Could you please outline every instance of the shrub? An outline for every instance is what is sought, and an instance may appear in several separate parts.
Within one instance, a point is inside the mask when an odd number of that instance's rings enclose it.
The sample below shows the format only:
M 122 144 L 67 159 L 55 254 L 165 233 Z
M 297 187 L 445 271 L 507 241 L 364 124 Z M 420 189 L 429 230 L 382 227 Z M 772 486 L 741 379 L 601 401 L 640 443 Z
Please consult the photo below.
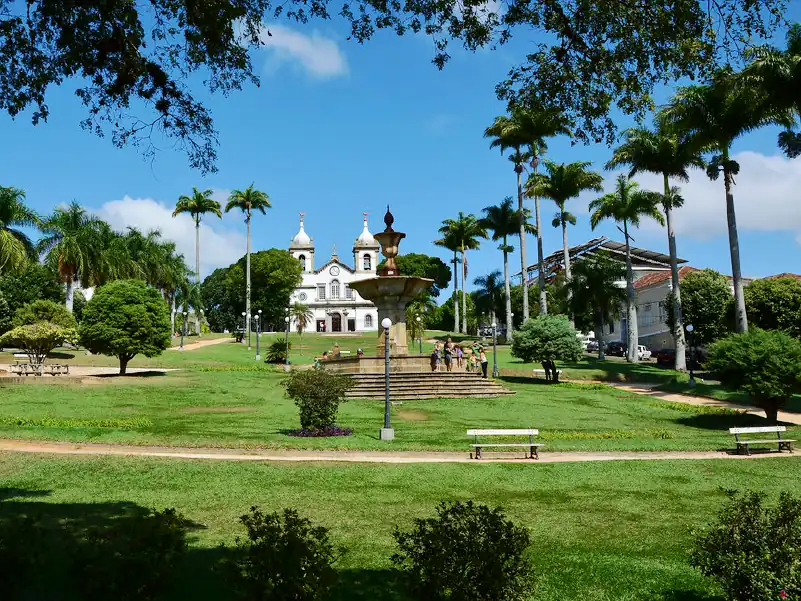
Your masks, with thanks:
M 83 320 L 79 331 L 81 344 L 93 353 L 119 357 L 120 364 L 120 374 L 124 376 L 129 361 L 138 353 L 150 357 L 157 356 L 170 345 L 171 339 L 169 311 L 165 302 L 157 291 L 136 280 L 118 280 L 100 287 L 86 305 L 83 312 Z
M 249 513 L 239 518 L 247 531 L 247 540 L 237 539 L 232 560 L 229 564 L 232 586 L 240 598 L 250 601 L 315 601 L 325 599 L 338 578 L 333 565 L 336 560 L 335 550 L 328 537 L 328 531 L 325 527 L 315 526 L 307 518 L 301 518 L 294 509 L 285 509 L 282 513 L 263 514 L 257 507 L 252 507 Z
M 185 519 L 172 508 L 162 511 L 142 511 L 132 516 L 116 520 L 111 524 L 89 529 L 78 562 L 81 577 L 78 580 L 82 589 L 82 598 L 91 601 L 106 601 L 110 599 L 117 601 L 145 601 L 158 598 L 169 588 L 178 564 L 185 554 L 187 549 Z
M 717 522 L 696 533 L 690 562 L 705 575 L 714 578 L 731 601 L 772 601 L 780 598 L 801 599 L 801 571 L 798 566 L 801 559 L 801 499 L 792 497 L 789 493 L 782 493 L 776 506 L 771 508 L 764 505 L 764 494 L 750 491 L 741 495 L 729 490 L 729 498 L 719 513 Z
M 335 425 L 336 418 L 339 404 L 345 401 L 344 395 L 347 390 L 353 386 L 353 380 L 348 376 L 332 373 L 322 369 L 308 369 L 310 370 L 294 371 L 281 383 L 287 389 L 287 395 L 294 400 L 299 409 L 301 426 L 305 430 L 324 430 Z
M 415 527 L 408 533 L 396 529 L 393 535 L 400 550 L 392 556 L 392 561 L 403 569 L 410 579 L 410 586 L 418 599 L 465 601 L 521 601 L 529 598 L 533 589 L 534 579 L 532 570 L 524 555 L 530 544 L 528 531 L 507 520 L 501 510 L 469 502 L 442 503 L 437 507 L 437 517 L 415 520 Z
M 751 328 L 748 332 L 730 336 L 711 345 L 706 367 L 718 376 L 723 384 L 747 393 L 757 405 L 763 409 L 769 422 L 777 423 L 779 409 L 797 392 L 801 392 L 801 342 L 782 332 L 761 330 L 757 328 Z
M 4 296 L 0 293 L 0 336 L 12 328 L 12 318 L 10 308 Z
M 511 354 L 525 362 L 535 362 L 550 363 L 555 370 L 555 361 L 578 361 L 583 355 L 583 347 L 577 336 L 576 330 L 571 326 L 568 318 L 563 315 L 541 315 L 527 321 L 513 336 Z M 554 382 L 558 382 L 558 378 L 554 372 Z
M 42 321 L 49 322 L 62 327 L 75 329 L 77 325 L 75 317 L 66 308 L 63 304 L 48 300 L 37 300 L 20 307 L 15 313 L 13 323 L 15 327 L 34 324 Z
M 285 338 L 279 338 L 270 344 L 265 355 L 265 362 L 277 364 L 284 363 L 286 360 L 286 353 L 287 343 Z M 291 350 L 291 341 L 289 347 Z
M 21 349 L 28 355 L 30 362 L 36 365 L 41 365 L 45 360 L 48 354 L 55 348 L 65 343 L 75 343 L 77 336 L 76 331 L 72 328 L 67 328 L 48 322 L 44 321 L 29 325 L 24 325 L 14 328 L 0 337 L 0 345 L 7 346 L 13 346 Z

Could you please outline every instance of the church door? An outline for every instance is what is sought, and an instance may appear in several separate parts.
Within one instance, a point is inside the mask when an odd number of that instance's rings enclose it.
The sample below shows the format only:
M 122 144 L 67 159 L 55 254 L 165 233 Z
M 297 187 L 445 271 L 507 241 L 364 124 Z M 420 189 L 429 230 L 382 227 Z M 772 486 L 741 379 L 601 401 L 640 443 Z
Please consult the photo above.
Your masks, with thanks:
M 331 319 L 332 326 L 331 328 L 332 332 L 342 332 L 342 316 L 338 313 L 333 313 Z

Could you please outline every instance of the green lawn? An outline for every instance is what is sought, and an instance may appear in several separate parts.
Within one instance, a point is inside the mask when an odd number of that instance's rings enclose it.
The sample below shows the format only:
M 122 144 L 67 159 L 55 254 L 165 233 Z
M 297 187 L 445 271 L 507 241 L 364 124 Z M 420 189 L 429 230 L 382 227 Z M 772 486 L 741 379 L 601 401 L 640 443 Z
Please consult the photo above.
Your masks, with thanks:
M 662 390 L 684 394 L 707 397 L 728 402 L 746 405 L 754 405 L 754 401 L 745 393 L 739 392 L 725 387 L 718 382 L 714 381 L 697 381 L 695 386 L 691 386 L 685 381 L 678 382 L 668 382 L 658 387 Z M 795 395 L 783 410 L 796 413 L 801 413 L 801 395 Z
M 49 524 L 66 521 L 75 527 L 121 519 L 132 507 L 175 507 L 200 527 L 192 531 L 191 554 L 184 570 L 180 590 L 167 598 L 178 601 L 227 601 L 232 595 L 213 568 L 219 558 L 218 543 L 229 543 L 241 531 L 236 519 L 254 504 L 271 511 L 290 506 L 330 529 L 334 542 L 349 549 L 336 564 L 343 578 L 335 600 L 404 600 L 388 559 L 393 551 L 392 528 L 410 528 L 413 518 L 431 515 L 439 500 L 469 499 L 504 507 L 510 518 L 529 528 L 533 544 L 530 555 L 539 578 L 535 601 L 553 601 L 579 598 L 586 601 L 647 600 L 710 601 L 717 598 L 713 585 L 687 564 L 691 530 L 710 520 L 723 499 L 722 488 L 759 489 L 775 495 L 781 489 L 801 494 L 797 459 L 625 462 L 528 465 L 281 465 L 135 458 L 65 457 L 0 454 L 0 518 L 21 514 L 36 515 Z M 64 552 L 52 544 L 47 553 Z M 58 582 L 43 573 L 42 582 Z
M 338 424 L 353 428 L 354 436 L 310 439 L 287 436 L 289 431 L 299 427 L 296 406 L 285 397 L 280 382 L 284 375 L 268 368 L 255 371 L 183 371 L 145 377 L 87 379 L 85 384 L 33 384 L 1 386 L 0 437 L 11 438 L 186 446 L 424 450 L 469 450 L 465 430 L 472 427 L 535 427 L 541 429 L 543 441 L 549 450 L 713 450 L 732 446 L 727 427 L 763 423 L 759 417 L 663 401 L 599 385 L 573 384 L 549 385 L 526 378 L 507 378 L 504 383 L 518 394 L 494 399 L 447 399 L 408 401 L 391 409 L 397 439 L 390 444 L 376 439 L 383 420 L 383 401 L 354 400 L 341 405 Z M 222 351 L 226 345 L 208 347 Z

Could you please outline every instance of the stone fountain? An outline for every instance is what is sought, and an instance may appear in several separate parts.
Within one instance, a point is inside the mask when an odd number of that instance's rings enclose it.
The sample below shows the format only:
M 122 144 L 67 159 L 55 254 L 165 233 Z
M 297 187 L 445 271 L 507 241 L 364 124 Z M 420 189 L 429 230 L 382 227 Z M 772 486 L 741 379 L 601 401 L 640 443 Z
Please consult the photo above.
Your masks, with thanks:
M 380 324 L 384 318 L 389 318 L 392 323 L 390 330 L 390 354 L 391 358 L 405 357 L 409 355 L 406 327 L 406 306 L 422 292 L 433 284 L 433 280 L 419 277 L 404 276 L 400 273 L 395 261 L 399 251 L 399 243 L 406 235 L 393 229 L 394 218 L 388 207 L 384 217 L 385 231 L 373 235 L 381 246 L 382 253 L 386 259 L 385 267 L 377 272 L 379 276 L 352 282 L 350 286 L 359 293 L 361 297 L 371 301 L 377 306 L 379 329 L 376 350 L 377 357 L 384 358 L 386 336 Z M 399 364 L 397 369 L 405 371 Z M 416 363 L 421 363 L 418 357 Z

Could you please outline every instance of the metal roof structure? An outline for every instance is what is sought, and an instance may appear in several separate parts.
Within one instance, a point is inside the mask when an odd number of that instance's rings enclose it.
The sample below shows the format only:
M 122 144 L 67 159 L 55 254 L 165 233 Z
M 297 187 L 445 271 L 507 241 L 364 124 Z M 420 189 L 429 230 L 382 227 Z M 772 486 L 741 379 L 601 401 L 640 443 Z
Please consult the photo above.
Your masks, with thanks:
M 569 254 L 571 262 L 578 260 L 585 256 L 592 256 L 600 252 L 604 252 L 614 259 L 625 261 L 625 243 L 616 242 L 604 237 L 599 237 L 580 245 L 569 247 Z M 631 246 L 630 250 L 633 267 L 658 270 L 670 268 L 670 255 Z M 546 279 L 550 279 L 557 273 L 563 270 L 564 252 L 560 249 L 544 258 L 544 269 Z M 538 264 L 529 265 L 527 270 L 528 282 L 535 280 L 538 274 Z M 677 263 L 682 264 L 688 262 L 684 259 L 678 258 Z M 520 277 L 522 273 L 518 272 L 513 277 Z

